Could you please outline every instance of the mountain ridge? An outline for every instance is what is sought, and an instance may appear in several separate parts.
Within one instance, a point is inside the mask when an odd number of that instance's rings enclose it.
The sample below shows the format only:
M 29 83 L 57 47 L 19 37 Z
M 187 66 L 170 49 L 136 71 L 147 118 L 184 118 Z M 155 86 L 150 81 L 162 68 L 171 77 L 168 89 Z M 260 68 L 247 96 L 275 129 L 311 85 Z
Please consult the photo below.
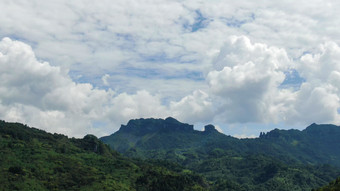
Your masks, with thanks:
M 204 131 L 193 130 L 187 131 L 178 130 L 181 125 L 180 121 L 176 130 L 163 132 L 161 127 L 153 129 L 157 129 L 143 134 L 133 134 L 123 131 L 118 131 L 109 136 L 100 138 L 104 142 L 108 144 L 112 148 L 124 154 L 125 156 L 146 159 L 159 159 L 177 163 L 204 176 L 210 181 L 214 182 L 214 190 L 221 190 L 221 188 L 228 188 L 227 190 L 309 190 L 326 184 L 340 175 L 340 152 L 336 149 L 340 147 L 340 127 L 333 125 L 322 125 L 312 124 L 303 130 L 283 130 L 275 129 L 266 133 L 261 133 L 258 138 L 246 139 L 240 139 L 218 132 L 213 125 L 207 125 Z M 153 119 L 161 126 L 168 122 L 163 119 L 154 119 L 150 118 L 140 123 L 136 123 L 139 119 L 135 119 L 135 124 L 139 124 L 138 128 L 147 128 L 151 125 L 146 122 L 153 124 Z M 274 185 L 280 185 L 280 189 L 272 186 Z M 319 127 L 324 127 L 325 131 Z
M 263 144 L 273 143 L 277 150 L 283 149 L 271 139 L 287 143 L 299 138 L 299 131 L 293 130 L 284 131 L 276 130 L 268 134 L 262 134 L 263 138 L 253 139 L 239 139 L 219 133 L 212 125 L 207 125 L 204 131 L 197 131 L 190 128 L 186 130 L 168 125 L 166 129 L 177 129 L 173 131 L 164 131 L 164 125 L 160 128 L 153 127 L 153 131 L 149 131 L 140 139 L 140 143 L 133 145 L 123 154 L 132 158 L 127 158 L 112 150 L 94 135 L 87 135 L 82 139 L 69 138 L 64 135 L 50 133 L 18 123 L 8 123 L 0 120 L 0 148 L 2 155 L 0 155 L 0 186 L 6 190 L 26 189 L 37 190 L 133 190 L 228 190 L 261 190 L 281 191 L 300 190 L 310 190 L 326 184 L 340 175 L 340 169 L 334 166 L 313 164 L 314 165 L 283 161 L 275 156 L 270 156 L 263 153 L 251 152 L 246 148 L 256 149 L 256 140 L 264 141 Z M 325 137 L 312 127 L 309 131 L 310 138 Z M 169 118 L 168 123 L 179 127 L 184 124 Z M 333 126 L 326 130 L 336 135 L 338 126 Z M 140 124 L 137 120 L 134 123 L 138 129 Z M 298 133 L 292 137 L 286 136 L 291 134 Z M 123 132 L 124 137 L 130 132 Z M 184 127 L 191 127 L 188 123 Z M 164 122 L 164 119 L 157 122 Z
M 136 190 L 140 191 L 149 190 L 166 190 L 170 191 L 175 190 L 207 190 L 207 184 L 203 178 L 187 170 L 175 168 L 159 162 L 135 160 L 124 157 L 117 152 L 112 150 L 94 135 L 86 135 L 83 139 L 68 138 L 67 136 L 55 133 L 53 134 L 18 123 L 9 123 L 0 120 L 0 190 L 110 190 Z
M 102 141 L 108 144 L 114 149 L 120 152 L 124 153 L 131 149 L 141 148 L 145 149 L 170 148 L 189 148 L 203 146 L 207 146 L 221 148 L 225 149 L 237 145 L 234 149 L 238 152 L 252 152 L 255 150 L 263 154 L 269 154 L 278 158 L 283 157 L 277 150 L 282 150 L 288 153 L 292 152 L 299 157 L 291 157 L 295 160 L 305 160 L 313 164 L 318 163 L 329 163 L 340 167 L 340 152 L 334 156 L 334 151 L 340 144 L 337 140 L 340 135 L 340 127 L 335 125 L 327 124 L 317 124 L 313 123 L 303 130 L 292 129 L 286 130 L 275 129 L 265 133 L 261 133 L 259 137 L 253 138 L 240 139 L 235 137 L 218 132 L 214 126 L 210 124 L 205 126 L 204 131 L 195 130 L 192 125 L 186 123 L 182 123 L 171 117 L 164 119 L 155 119 L 151 118 L 145 119 L 144 118 L 131 120 L 126 125 L 122 125 L 118 131 L 108 136 L 100 137 Z M 307 155 L 317 155 L 319 152 L 327 155 L 331 155 L 331 159 L 322 158 L 315 160 L 317 157 Z M 277 148 L 266 146 L 275 143 Z M 300 156 L 299 152 L 306 156 Z
M 171 147 L 173 148 L 178 147 L 182 148 L 191 147 L 197 145 L 197 143 L 191 144 L 199 137 L 205 137 L 205 139 L 200 139 L 200 142 L 206 142 L 211 136 L 224 137 L 231 137 L 217 131 L 213 125 L 206 125 L 204 131 L 199 131 L 194 129 L 193 126 L 186 123 L 182 123 L 171 117 L 164 119 L 156 119 L 152 118 L 144 119 L 145 118 L 131 120 L 125 125 L 121 125 L 120 129 L 116 132 L 108 136 L 101 137 L 100 139 L 104 142 L 108 144 L 114 149 L 118 151 L 123 153 L 137 145 L 148 148 L 157 148 L 157 143 L 162 143 L 161 147 Z M 171 135 L 176 132 L 177 137 L 169 136 L 167 135 Z M 147 144 L 151 139 L 154 144 Z M 191 141 L 185 142 L 186 139 L 192 140 Z M 115 136 L 118 134 L 123 136 Z M 158 138 L 160 140 L 153 140 Z M 166 140 L 168 142 L 163 142 Z

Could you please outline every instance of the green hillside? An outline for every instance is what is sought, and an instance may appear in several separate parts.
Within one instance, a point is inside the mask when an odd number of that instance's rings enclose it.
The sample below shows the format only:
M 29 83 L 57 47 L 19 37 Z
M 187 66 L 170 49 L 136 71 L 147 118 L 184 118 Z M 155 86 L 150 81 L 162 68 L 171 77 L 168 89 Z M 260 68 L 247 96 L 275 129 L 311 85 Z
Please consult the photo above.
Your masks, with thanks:
M 307 164 L 331 164 L 340 167 L 340 152 L 338 148 L 340 148 L 340 127 L 333 125 L 322 125 L 312 124 L 302 131 L 296 130 L 280 130 L 276 129 L 271 131 L 266 134 L 261 134 L 259 139 L 244 140 L 247 144 L 249 150 L 269 155 L 274 156 L 283 160 L 293 160 Z
M 326 186 L 322 187 L 318 189 L 314 189 L 313 191 L 340 191 L 340 177 L 335 180 L 331 182 Z
M 254 139 L 239 139 L 219 133 L 212 125 L 205 126 L 205 131 L 195 131 L 192 125 L 182 123 L 172 118 L 164 119 L 144 119 L 130 120 L 127 125 L 122 125 L 119 131 L 109 136 L 100 139 L 128 157 L 159 159 L 174 162 L 206 177 L 210 183 L 213 190 L 309 190 L 325 185 L 330 181 L 340 175 L 339 168 L 330 165 L 337 165 L 340 158 L 340 153 L 336 148 L 340 143 L 337 138 L 340 132 L 337 126 L 320 126 L 313 124 L 304 131 L 292 130 L 274 130 L 266 134 L 262 133 L 260 138 Z
M 81 139 L 69 138 L 63 135 L 46 133 L 47 132 L 16 123 L 7 123 L 0 120 L 0 190 L 207 190 L 207 185 L 202 177 L 196 175 L 188 170 L 184 170 L 180 168 L 174 168 L 170 170 L 171 165 L 159 162 L 144 162 L 140 160 L 135 160 L 129 159 L 112 150 L 93 135 L 88 135 Z

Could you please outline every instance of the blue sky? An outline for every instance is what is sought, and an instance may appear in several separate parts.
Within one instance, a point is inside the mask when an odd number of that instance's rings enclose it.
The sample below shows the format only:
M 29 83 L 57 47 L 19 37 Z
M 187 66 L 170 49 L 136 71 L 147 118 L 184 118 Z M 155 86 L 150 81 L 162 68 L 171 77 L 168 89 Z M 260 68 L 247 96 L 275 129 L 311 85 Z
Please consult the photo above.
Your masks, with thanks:
M 255 2 L 247 1 L 208 1 L 192 0 L 184 1 L 150 0 L 101 1 L 100 3 L 92 1 L 14 1 L 0 0 L 0 90 L 0 118 L 9 121 L 17 121 L 49 131 L 80 137 L 90 133 L 100 136 L 111 134 L 130 119 L 145 117 L 165 118 L 171 116 L 187 123 L 196 124 L 198 129 L 204 124 L 215 124 L 225 133 L 240 137 L 255 137 L 260 133 L 277 127 L 286 129 L 293 128 L 301 129 L 312 123 L 329 123 L 340 124 L 340 49 L 338 8 L 340 4 L 333 1 L 294 1 L 276 2 L 265 0 Z

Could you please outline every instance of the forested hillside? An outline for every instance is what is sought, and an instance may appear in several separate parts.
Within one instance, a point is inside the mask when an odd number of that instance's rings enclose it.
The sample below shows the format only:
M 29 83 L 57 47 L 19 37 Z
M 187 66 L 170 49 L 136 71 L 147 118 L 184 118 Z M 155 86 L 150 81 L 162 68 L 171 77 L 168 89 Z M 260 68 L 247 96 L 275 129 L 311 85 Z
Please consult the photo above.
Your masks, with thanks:
M 203 178 L 187 170 L 172 166 L 166 163 L 158 161 L 152 162 L 144 162 L 140 160 L 134 160 L 124 157 L 104 144 L 93 135 L 88 135 L 81 139 L 69 138 L 63 135 L 57 134 L 52 134 L 17 123 L 7 123 L 0 120 L 0 190 L 146 190 L 206 190 L 208 185 Z
M 217 190 L 310 190 L 315 189 L 328 190 L 337 189 L 338 180 L 330 182 L 340 176 L 340 171 L 338 167 L 329 165 L 327 161 L 331 162 L 338 158 L 338 151 L 334 148 L 339 144 L 337 139 L 338 127 L 330 125 L 322 126 L 313 124 L 303 131 L 291 130 L 287 131 L 276 130 L 263 134 L 257 139 L 239 139 L 219 133 L 212 125 L 205 126 L 205 131 L 195 131 L 192 125 L 182 123 L 172 118 L 164 119 L 147 119 L 131 120 L 127 125 L 123 125 L 119 131 L 110 136 L 101 139 L 120 151 L 124 156 L 110 148 L 95 136 L 87 135 L 82 139 L 69 138 L 63 135 L 49 133 L 17 123 L 8 123 L 0 120 L 0 178 L 1 190 Z M 329 149 L 325 149 L 326 144 L 330 144 Z
M 340 153 L 336 148 L 340 145 L 338 138 L 340 134 L 339 127 L 330 125 L 320 126 L 313 124 L 304 131 L 292 130 L 285 131 L 276 129 L 266 134 L 262 133 L 259 139 L 239 139 L 219 133 L 212 125 L 207 125 L 204 131 L 195 131 L 192 125 L 182 123 L 173 118 L 164 119 L 144 119 L 130 120 L 127 125 L 122 125 L 120 130 L 110 136 L 100 138 L 106 143 L 126 156 L 147 159 L 160 159 L 174 162 L 183 166 L 206 177 L 210 181 L 211 189 L 216 190 L 309 190 L 326 184 L 340 175 L 339 168 L 330 165 L 339 165 Z
M 339 191 L 340 189 L 340 177 L 335 180 L 329 183 L 329 184 L 318 189 L 312 190 L 315 191 Z

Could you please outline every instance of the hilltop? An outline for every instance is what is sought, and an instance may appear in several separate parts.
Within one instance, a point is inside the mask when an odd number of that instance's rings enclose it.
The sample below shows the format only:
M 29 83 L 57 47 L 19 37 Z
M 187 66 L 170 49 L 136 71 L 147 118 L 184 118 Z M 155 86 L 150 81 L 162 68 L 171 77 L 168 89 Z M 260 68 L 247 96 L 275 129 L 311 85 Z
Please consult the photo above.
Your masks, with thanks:
M 137 119 L 131 120 L 110 136 L 102 137 L 101 140 L 126 156 L 135 158 L 152 159 L 159 159 L 177 163 L 207 178 L 213 186 L 213 190 L 310 190 L 326 184 L 340 175 L 340 153 L 338 149 L 340 145 L 340 127 L 333 125 L 322 125 L 312 124 L 304 130 L 283 130 L 275 129 L 267 133 L 261 133 L 260 138 L 250 139 L 238 139 L 218 132 L 213 125 L 206 125 L 204 131 L 194 130 L 192 125 L 180 122 L 172 117 L 164 119 Z
M 114 151 L 93 135 L 87 135 L 82 139 L 69 138 L 64 135 L 47 133 L 47 132 L 18 123 L 8 123 L 0 120 L 0 149 L 1 153 L 0 158 L 0 190 L 144 190 L 207 190 L 207 184 L 203 178 L 187 170 L 161 162 L 153 161 L 145 161 L 129 159 Z

